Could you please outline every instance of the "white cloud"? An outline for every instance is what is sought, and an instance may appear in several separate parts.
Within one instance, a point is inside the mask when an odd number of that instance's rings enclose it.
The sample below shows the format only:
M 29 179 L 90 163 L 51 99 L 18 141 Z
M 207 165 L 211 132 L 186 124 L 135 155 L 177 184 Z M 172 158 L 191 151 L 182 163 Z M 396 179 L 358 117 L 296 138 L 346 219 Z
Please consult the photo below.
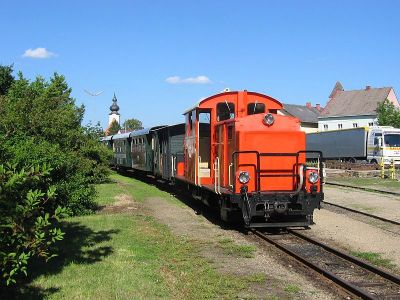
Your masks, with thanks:
M 211 83 L 211 81 L 207 76 L 201 75 L 200 76 L 194 77 L 182 78 L 179 76 L 173 76 L 166 78 L 165 82 L 172 84 L 207 84 Z
M 49 51 L 45 48 L 37 47 L 39 48 L 33 49 L 27 49 L 22 56 L 24 57 L 35 58 L 43 59 L 44 58 L 49 58 L 55 56 L 56 56 L 56 54 L 52 52 Z

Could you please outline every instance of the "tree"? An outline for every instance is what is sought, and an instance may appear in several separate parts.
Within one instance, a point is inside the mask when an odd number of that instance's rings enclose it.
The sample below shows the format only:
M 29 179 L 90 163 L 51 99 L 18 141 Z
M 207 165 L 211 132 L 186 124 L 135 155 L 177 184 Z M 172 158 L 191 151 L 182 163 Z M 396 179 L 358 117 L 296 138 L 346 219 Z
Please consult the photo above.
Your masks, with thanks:
M 131 131 L 143 129 L 142 122 L 140 120 L 133 118 L 131 119 L 127 119 L 123 124 L 123 128 L 129 131 Z
M 386 99 L 385 101 L 378 104 L 377 113 L 378 111 L 378 124 L 381 126 L 392 126 L 398 128 L 400 128 L 400 109 L 396 107 L 395 107 L 393 103 Z
M 18 77 L 8 91 L 7 95 L 2 97 L 1 103 L 0 134 L 0 164 L 7 162 L 14 164 L 20 169 L 43 164 L 51 165 L 52 169 L 49 180 L 57 187 L 57 204 L 69 208 L 74 215 L 91 213 L 96 207 L 94 200 L 96 193 L 92 184 L 101 181 L 108 175 L 108 165 L 110 153 L 107 148 L 100 145 L 98 137 L 87 130 L 81 124 L 84 113 L 84 106 L 75 106 L 75 99 L 71 97 L 71 89 L 66 82 L 64 77 L 56 73 L 47 81 L 39 76 L 32 82 L 26 79 L 19 72 Z
M 90 214 L 98 207 L 95 201 L 96 192 L 93 184 L 106 180 L 109 173 L 108 165 L 112 152 L 99 142 L 101 127 L 89 124 L 86 128 L 81 125 L 84 113 L 84 107 L 75 105 L 75 99 L 71 97 L 71 90 L 64 77 L 56 73 L 48 81 L 39 76 L 32 82 L 26 79 L 20 73 L 8 89 L 6 95 L 0 95 L 0 265 L 0 290 L 3 283 L 15 283 L 18 274 L 27 272 L 29 259 L 35 257 L 51 258 L 53 254 L 50 246 L 64 236 L 57 226 L 58 218 L 63 216 L 67 211 L 69 215 Z
M 118 133 L 118 132 L 121 128 L 117 121 L 114 118 L 113 120 L 109 126 L 106 132 L 107 135 L 113 135 Z
M 14 81 L 14 78 L 12 74 L 13 70 L 13 65 L 6 66 L 0 65 L 0 95 L 6 95 L 8 90 L 11 86 Z

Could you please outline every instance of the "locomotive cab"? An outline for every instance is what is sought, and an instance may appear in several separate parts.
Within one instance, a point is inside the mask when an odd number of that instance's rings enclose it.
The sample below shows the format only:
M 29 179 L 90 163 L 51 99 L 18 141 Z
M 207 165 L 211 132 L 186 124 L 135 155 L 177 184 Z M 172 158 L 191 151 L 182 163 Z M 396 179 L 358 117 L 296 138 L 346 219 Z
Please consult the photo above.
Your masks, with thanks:
M 322 153 L 316 153 L 319 157 L 317 166 L 313 168 L 306 167 L 305 133 L 300 130 L 300 123 L 298 119 L 277 114 L 283 105 L 274 98 L 256 93 L 245 91 L 241 92 L 226 92 L 212 96 L 202 101 L 195 107 L 185 112 L 185 127 L 183 172 L 176 174 L 176 178 L 188 183 L 194 195 L 208 204 L 219 205 L 222 219 L 228 221 L 240 216 L 248 227 L 280 227 L 307 226 L 313 223 L 312 217 L 314 209 L 319 207 L 323 198 L 322 181 Z

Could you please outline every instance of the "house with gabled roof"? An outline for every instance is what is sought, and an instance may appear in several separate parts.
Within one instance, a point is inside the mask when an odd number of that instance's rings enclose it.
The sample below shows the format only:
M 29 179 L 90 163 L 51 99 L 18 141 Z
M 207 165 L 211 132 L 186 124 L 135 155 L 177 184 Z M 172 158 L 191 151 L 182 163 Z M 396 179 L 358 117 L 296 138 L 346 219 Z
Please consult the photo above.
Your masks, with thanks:
M 373 88 L 370 86 L 366 86 L 366 88 L 361 90 L 353 90 L 345 91 L 341 83 L 337 81 L 329 97 L 328 102 L 318 118 L 318 130 L 321 131 L 347 129 L 359 127 L 376 126 L 377 125 L 377 112 L 378 104 L 385 101 L 386 99 L 395 105 L 395 107 L 400 107 L 397 97 L 393 88 L 391 87 Z
M 301 123 L 301 130 L 307 133 L 318 132 L 318 118 L 320 115 L 322 108 L 318 103 L 314 108 L 311 104 L 311 102 L 307 102 L 306 105 L 288 104 L 283 104 L 283 109 L 277 112 L 282 115 L 291 116 L 295 117 L 299 119 Z

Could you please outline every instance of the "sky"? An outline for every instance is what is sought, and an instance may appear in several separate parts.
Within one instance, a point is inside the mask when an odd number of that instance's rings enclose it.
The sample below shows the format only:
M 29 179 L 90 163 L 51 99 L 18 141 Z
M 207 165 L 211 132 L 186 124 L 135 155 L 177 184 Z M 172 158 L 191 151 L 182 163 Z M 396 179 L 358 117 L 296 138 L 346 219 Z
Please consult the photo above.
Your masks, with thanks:
M 14 64 L 14 70 L 23 72 L 32 81 L 38 74 L 48 79 L 55 71 L 65 76 L 77 104 L 84 104 L 86 108 L 84 123 L 99 121 L 105 129 L 108 124 L 109 105 L 115 92 L 120 108 L 121 120 L 136 118 L 142 121 L 145 127 L 164 124 L 175 124 L 183 121 L 182 113 L 203 98 L 216 94 L 227 88 L 231 90 L 249 90 L 269 95 L 285 103 L 305 105 L 307 101 L 324 106 L 336 81 L 340 81 L 345 90 L 361 89 L 368 85 L 375 87 L 392 86 L 400 97 L 400 88 L 400 1 L 285 0 L 275 1 L 263 0 L 241 1 L 234 0 L 162 1 L 73 1 L 7 1 L 3 0 L 0 6 L 1 18 L 0 65 Z M 99 96 L 90 96 L 85 90 L 94 94 L 103 91 Z

